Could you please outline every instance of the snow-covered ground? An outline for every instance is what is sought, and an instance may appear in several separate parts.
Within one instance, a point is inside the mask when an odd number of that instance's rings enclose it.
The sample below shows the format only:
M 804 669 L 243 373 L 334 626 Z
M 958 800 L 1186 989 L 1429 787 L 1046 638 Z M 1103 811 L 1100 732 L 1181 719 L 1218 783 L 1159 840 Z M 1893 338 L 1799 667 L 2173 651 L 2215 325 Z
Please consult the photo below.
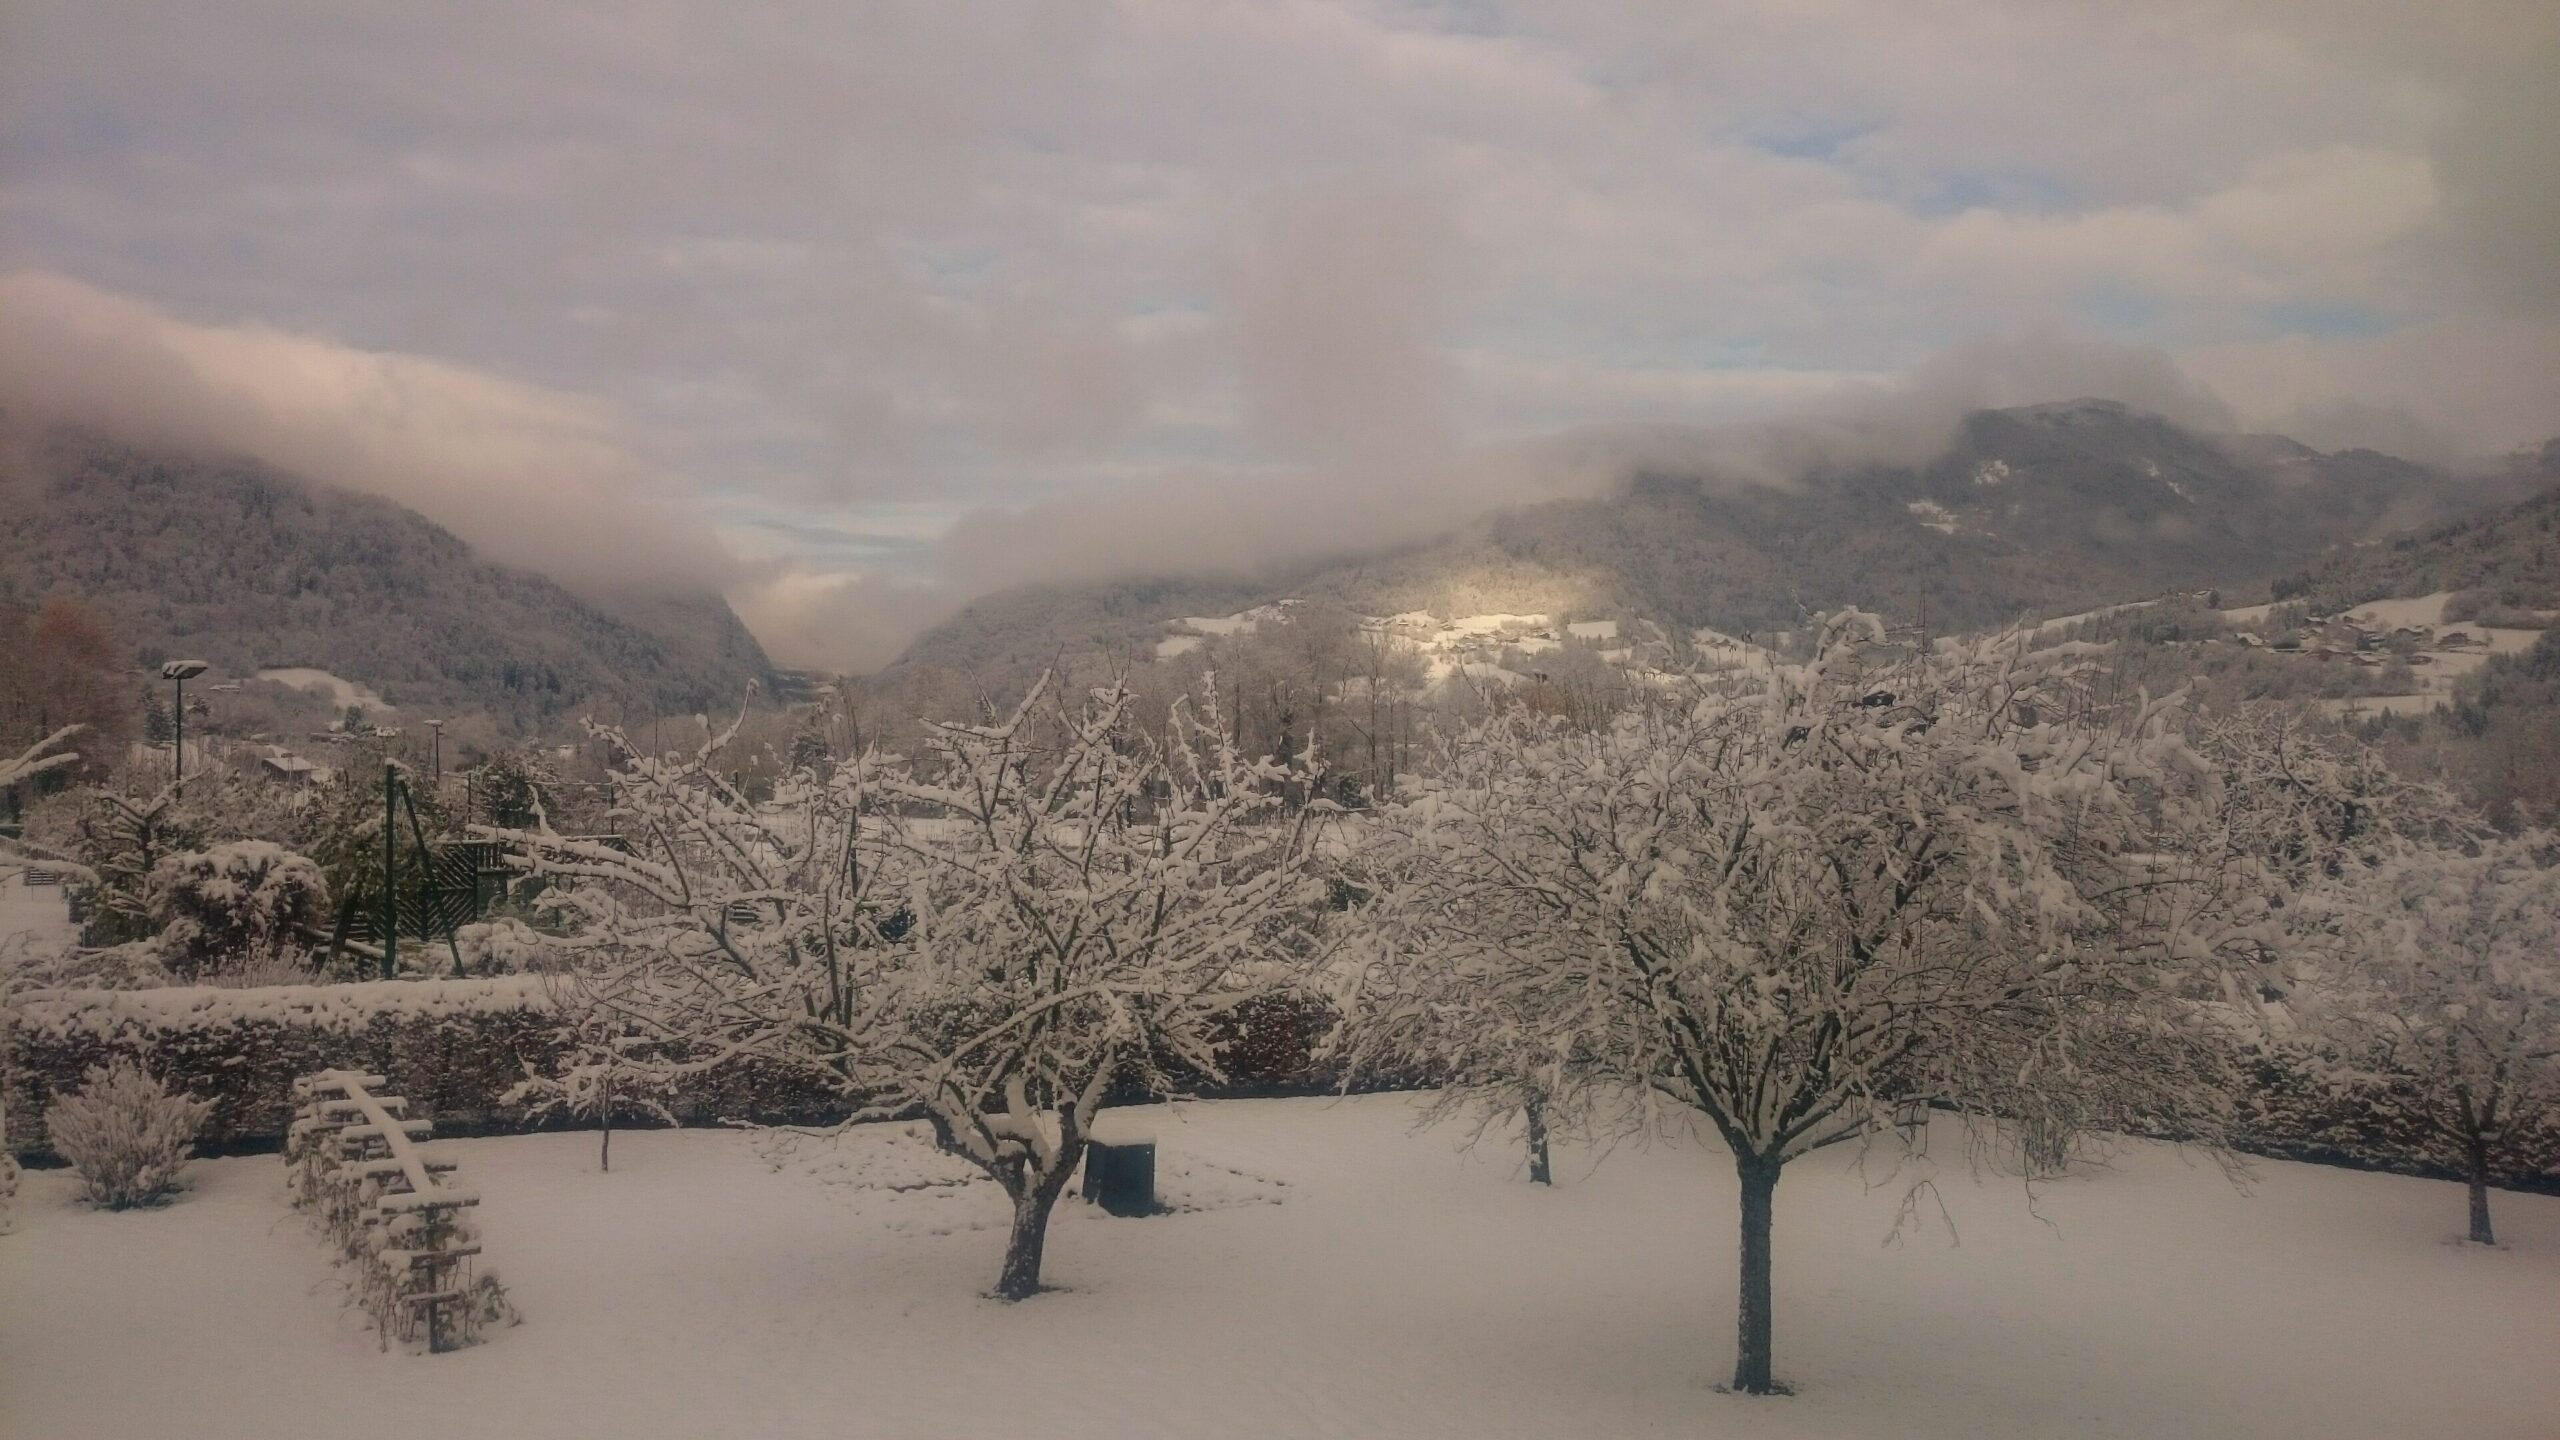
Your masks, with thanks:
M 28 886 L 24 879 L 24 867 L 13 864 L 0 866 L 0 963 L 23 949 L 29 954 L 53 955 L 64 951 L 77 941 L 77 927 L 70 922 L 65 892 L 61 886 Z
M 332 705 L 342 709 L 351 706 L 359 707 L 376 716 L 390 712 L 395 708 L 366 685 L 340 677 L 329 671 L 307 667 L 272 667 L 257 671 L 255 678 L 278 682 L 326 696 Z
M 2547 1437 L 2560 1429 L 2560 1199 L 2498 1195 L 2502 1250 L 2461 1245 L 2461 1193 L 2447 1184 L 2269 1163 L 2242 1195 L 2213 1166 L 2156 1146 L 2133 1147 L 2109 1170 L 2045 1187 L 2031 1210 L 2018 1184 L 1944 1168 L 1895 1239 L 1912 1175 L 1860 1177 L 1847 1153 L 1823 1152 L 1790 1171 L 1778 1194 L 1778 1356 L 1799 1396 L 1755 1401 L 1715 1392 L 1731 1363 L 1735 1189 L 1719 1155 L 1687 1141 L 1564 1158 L 1559 1189 L 1526 1185 L 1508 1153 L 1456 1154 L 1449 1131 L 1412 1133 L 1409 1098 L 1200 1104 L 1152 1121 L 1182 1214 L 1128 1221 L 1065 1204 L 1048 1253 L 1055 1292 L 1011 1308 L 982 1298 L 1001 1250 L 1001 1200 L 870 1133 L 846 1150 L 732 1132 L 625 1133 L 601 1175 L 591 1134 L 442 1142 L 483 1196 L 488 1259 L 529 1318 L 465 1354 L 382 1355 L 343 1307 L 322 1245 L 288 1209 L 273 1156 L 199 1163 L 194 1193 L 166 1210 L 108 1215 L 76 1208 L 60 1172 L 30 1175 L 17 1234 L 0 1238 L 0 1434 L 16 1437 L 597 1437 L 1276 1436 L 2259 1437 Z

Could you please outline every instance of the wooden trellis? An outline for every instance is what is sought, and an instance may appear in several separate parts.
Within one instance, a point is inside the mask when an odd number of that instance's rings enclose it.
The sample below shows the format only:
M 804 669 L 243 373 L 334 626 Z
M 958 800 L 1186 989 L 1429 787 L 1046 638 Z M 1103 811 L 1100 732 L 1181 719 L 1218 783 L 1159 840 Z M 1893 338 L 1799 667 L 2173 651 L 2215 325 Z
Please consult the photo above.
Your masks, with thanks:
M 358 1296 L 384 1340 L 425 1341 L 431 1353 L 458 1348 L 475 1338 L 485 1307 L 474 1286 L 472 1258 L 480 1253 L 476 1231 L 461 1214 L 478 1203 L 477 1194 L 452 1182 L 455 1164 L 423 1155 L 416 1143 L 431 1134 L 431 1121 L 405 1118 L 406 1100 L 372 1093 L 387 1082 L 380 1076 L 330 1069 L 294 1082 L 299 1108 L 284 1150 L 297 1205 L 315 1209 L 328 1235 L 358 1272 Z

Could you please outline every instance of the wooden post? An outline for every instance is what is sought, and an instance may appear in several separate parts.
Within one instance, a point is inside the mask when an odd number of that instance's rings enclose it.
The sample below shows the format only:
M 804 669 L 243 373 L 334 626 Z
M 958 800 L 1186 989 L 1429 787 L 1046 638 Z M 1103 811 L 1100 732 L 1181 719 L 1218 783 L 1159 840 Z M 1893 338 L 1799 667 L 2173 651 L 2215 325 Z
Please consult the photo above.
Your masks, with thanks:
M 396 819 L 395 808 L 397 777 L 395 766 L 386 760 L 383 781 L 384 814 L 383 825 L 383 867 L 381 909 L 382 925 L 382 980 L 397 979 Z

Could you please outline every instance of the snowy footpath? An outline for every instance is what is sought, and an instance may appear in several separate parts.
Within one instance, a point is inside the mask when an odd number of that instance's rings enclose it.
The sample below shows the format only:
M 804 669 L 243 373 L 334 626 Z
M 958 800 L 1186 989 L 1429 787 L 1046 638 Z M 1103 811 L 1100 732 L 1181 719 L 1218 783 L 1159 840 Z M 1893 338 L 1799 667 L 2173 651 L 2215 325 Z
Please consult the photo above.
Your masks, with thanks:
M 1001 1253 L 1003 1201 L 882 1131 L 837 1144 L 707 1131 L 623 1133 L 601 1175 L 592 1134 L 441 1142 L 485 1200 L 486 1257 L 527 1317 L 474 1350 L 443 1356 L 380 1353 L 342 1297 L 322 1243 L 289 1208 L 273 1156 L 197 1163 L 193 1191 L 164 1211 L 106 1215 L 78 1208 L 62 1172 L 29 1175 L 16 1233 L 0 1237 L 0 1437 L 90 1437 L 548 1437 L 1539 1437 L 2448 1437 L 2541 1440 L 2560 1434 L 2560 1199 L 2498 1195 L 2502 1250 L 2461 1245 L 2462 1195 L 2453 1185 L 2261 1162 L 2244 1195 L 2207 1162 L 2149 1145 L 2037 1193 L 1946 1164 L 1896 1230 L 1915 1173 L 1861 1176 L 1850 1154 L 1824 1151 L 1790 1170 L 1777 1195 L 1778 1364 L 1798 1396 L 1749 1400 L 1715 1391 L 1731 1364 L 1735 1203 L 1731 1173 L 1713 1147 L 1684 1141 L 1562 1157 L 1556 1190 L 1526 1185 L 1507 1153 L 1458 1154 L 1452 1132 L 1412 1132 L 1408 1098 L 1196 1104 L 1154 1121 L 1177 1214 L 1122 1220 L 1064 1204 L 1048 1253 L 1055 1292 L 1014 1307 L 983 1299 Z

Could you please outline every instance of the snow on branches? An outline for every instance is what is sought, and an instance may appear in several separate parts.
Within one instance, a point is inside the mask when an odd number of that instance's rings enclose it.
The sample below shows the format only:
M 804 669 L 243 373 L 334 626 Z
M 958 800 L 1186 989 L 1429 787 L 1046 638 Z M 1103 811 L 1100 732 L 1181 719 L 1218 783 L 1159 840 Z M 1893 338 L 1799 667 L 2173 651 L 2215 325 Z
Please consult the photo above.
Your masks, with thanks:
M 1113 685 L 1070 699 L 1043 682 L 1002 723 L 933 725 L 919 761 L 871 751 L 787 782 L 770 803 L 753 804 L 719 774 L 720 736 L 686 761 L 637 760 L 615 779 L 621 844 L 516 830 L 533 869 L 565 884 L 557 900 L 575 924 L 563 947 L 581 1004 L 613 1038 L 586 1061 L 653 1084 L 740 1060 L 818 1072 L 838 1087 L 855 1119 L 922 1114 L 941 1145 L 991 1176 L 1014 1202 L 1015 1222 L 997 1293 L 1016 1300 L 1037 1291 L 1048 1216 L 1081 1160 L 1098 1109 L 1118 1087 L 1172 1094 L 1188 1075 L 1217 1077 L 1216 1023 L 1238 1005 L 1281 988 L 1303 963 L 1307 920 L 1321 894 L 1312 872 L 1314 831 L 1329 807 L 1286 803 L 1309 788 L 1302 766 L 1239 754 L 1210 694 L 1174 705 L 1159 732 L 1143 729 L 1130 691 Z
M 2335 1044 L 2339 1080 L 2355 1089 L 2365 1104 L 2365 1142 L 2399 1160 L 2417 1160 L 2463 1177 L 2470 1190 L 2470 1241 L 2495 1243 L 2487 1196 L 2491 1177 L 2560 1164 L 2560 852 L 2560 840 L 2544 832 L 2462 846 L 2414 846 L 2380 864 L 2358 889 L 2349 911 L 2347 958 L 2315 1016 L 2315 1033 Z
M 2211 916 L 2165 899 L 2194 881 L 2194 868 L 2161 858 L 2194 847 L 2180 828 L 2208 820 L 2212 775 L 2169 726 L 2170 703 L 2097 704 L 2092 650 L 2000 635 L 1915 653 L 1854 611 L 1826 622 L 1813 661 L 1702 676 L 1585 730 L 1509 707 L 1443 741 L 1432 786 L 1384 815 L 1386 882 L 1372 908 L 1373 957 L 1348 1001 L 1434 1059 L 1436 1033 L 1497 1023 L 1505 1052 L 1560 1077 L 1588 1065 L 1702 1115 L 1731 1148 L 1744 1191 L 1743 1327 L 1735 1387 L 1769 1391 L 1768 1230 L 1770 1195 L 1787 1161 L 1936 1101 L 2093 1121 L 2174 1114 L 2206 1130 L 2219 1093 L 2218 1034 L 2184 995 L 2218 950 L 2188 940 Z M 1453 1078 L 1509 1102 L 1521 1076 L 1502 1065 L 1458 1065 Z

